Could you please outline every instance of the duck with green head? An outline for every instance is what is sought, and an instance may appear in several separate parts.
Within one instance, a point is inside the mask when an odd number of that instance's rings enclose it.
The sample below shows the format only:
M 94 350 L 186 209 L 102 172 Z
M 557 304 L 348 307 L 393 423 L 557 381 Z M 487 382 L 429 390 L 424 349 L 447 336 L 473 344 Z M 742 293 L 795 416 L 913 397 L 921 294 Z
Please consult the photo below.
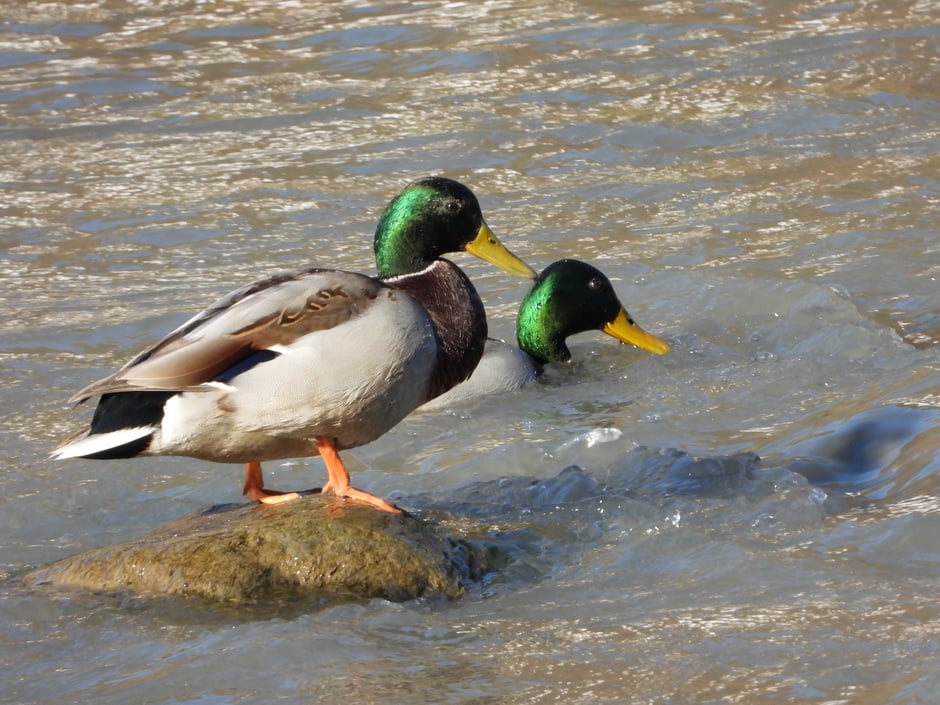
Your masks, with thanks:
M 276 275 L 233 291 L 193 317 L 111 375 L 80 390 L 71 400 L 79 402 L 101 395 L 89 427 L 62 443 L 52 457 L 107 459 L 152 455 L 183 455 L 217 462 L 245 464 L 244 492 L 249 498 L 269 503 L 297 498 L 298 494 L 265 490 L 260 461 L 320 454 L 326 465 L 329 480 L 321 490 L 392 512 L 399 511 L 383 499 L 353 487 L 338 451 L 369 443 L 387 432 L 412 410 L 469 377 L 483 353 L 487 330 L 483 305 L 473 285 L 461 269 L 441 255 L 467 250 L 515 275 L 535 278 L 535 272 L 501 245 L 485 223 L 477 199 L 466 186 L 448 179 L 433 176 L 410 184 L 388 206 L 377 224 L 374 245 L 379 277 L 314 267 Z
M 516 390 L 534 381 L 548 363 L 570 361 L 571 354 L 566 342 L 569 336 L 591 330 L 599 330 L 621 341 L 656 354 L 666 354 L 670 349 L 669 343 L 643 330 L 629 314 L 619 300 L 609 279 L 595 267 L 577 260 L 563 259 L 546 267 L 522 301 L 517 319 L 517 334 L 518 348 L 498 340 L 488 339 L 483 357 L 470 379 L 424 405 L 421 410 L 438 410 L 472 399 L 491 394 Z

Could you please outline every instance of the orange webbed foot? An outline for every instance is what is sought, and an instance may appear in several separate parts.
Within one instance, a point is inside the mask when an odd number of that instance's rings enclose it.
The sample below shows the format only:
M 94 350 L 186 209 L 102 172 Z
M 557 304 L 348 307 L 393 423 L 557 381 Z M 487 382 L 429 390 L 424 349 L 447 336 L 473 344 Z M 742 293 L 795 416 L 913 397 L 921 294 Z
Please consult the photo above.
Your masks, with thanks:
M 249 495 L 249 498 L 260 502 L 264 504 L 273 505 L 292 501 L 300 498 L 302 494 L 295 492 L 288 492 L 266 491 L 262 494 Z
M 385 500 L 370 493 L 351 486 L 349 474 L 331 439 L 320 436 L 317 440 L 318 450 L 326 465 L 330 481 L 321 490 L 322 494 L 332 493 L 338 497 L 368 505 L 379 510 L 399 515 L 402 511 Z
M 385 500 L 377 496 L 370 493 L 348 485 L 342 492 L 338 492 L 327 486 L 320 491 L 324 494 L 331 493 L 338 498 L 347 499 L 354 502 L 365 504 L 379 510 L 395 514 L 402 514 L 401 510 Z
M 263 477 L 260 463 L 256 461 L 245 463 L 245 481 L 242 493 L 250 499 L 266 504 L 277 504 L 295 500 L 300 498 L 301 494 L 297 492 L 285 492 L 274 490 L 266 490 L 264 486 Z

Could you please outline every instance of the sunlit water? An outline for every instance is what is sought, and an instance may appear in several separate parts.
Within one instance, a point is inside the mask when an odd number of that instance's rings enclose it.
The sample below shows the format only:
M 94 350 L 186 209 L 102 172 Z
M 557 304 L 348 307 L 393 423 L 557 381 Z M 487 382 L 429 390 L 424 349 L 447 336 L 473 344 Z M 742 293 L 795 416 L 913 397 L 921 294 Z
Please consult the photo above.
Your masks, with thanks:
M 187 703 L 360 702 L 393 703 L 927 703 L 940 691 L 940 373 L 940 160 L 938 6 L 930 1 L 558 3 L 123 2 L 6 2 L 0 26 L 0 200 L 3 470 L 0 626 L 0 703 Z M 21 588 L 16 578 L 33 566 L 145 533 L 175 518 L 239 498 L 240 469 L 184 459 L 50 463 L 45 454 L 91 413 L 63 402 L 222 293 L 273 271 L 314 263 L 371 272 L 371 232 L 382 206 L 409 180 L 432 172 L 464 180 L 479 194 L 489 225 L 516 252 L 538 268 L 566 255 L 590 261 L 607 272 L 636 320 L 675 345 L 669 356 L 657 359 L 596 334 L 575 339 L 573 364 L 550 369 L 543 383 L 517 394 L 409 418 L 387 436 L 348 455 L 357 483 L 441 522 L 482 524 L 513 560 L 454 604 L 368 602 L 317 609 L 274 605 L 245 611 L 101 596 L 57 598 Z M 510 339 L 524 283 L 460 255 L 487 304 L 492 333 Z M 319 459 L 269 465 L 272 486 L 310 486 L 324 475 Z

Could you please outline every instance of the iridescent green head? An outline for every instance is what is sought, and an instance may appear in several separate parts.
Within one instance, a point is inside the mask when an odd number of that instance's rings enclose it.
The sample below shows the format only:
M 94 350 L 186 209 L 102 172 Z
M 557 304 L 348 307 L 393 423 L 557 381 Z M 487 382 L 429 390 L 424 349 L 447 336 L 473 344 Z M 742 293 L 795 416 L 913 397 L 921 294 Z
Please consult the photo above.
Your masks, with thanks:
M 486 225 L 477 199 L 470 189 L 458 182 L 442 177 L 428 177 L 408 185 L 387 207 L 380 218 L 375 232 L 374 249 L 377 269 L 381 279 L 420 272 L 446 253 L 468 251 L 514 275 L 535 278 L 535 272 L 506 249 Z
M 580 261 L 565 259 L 550 264 L 541 274 L 532 289 L 523 300 L 517 320 L 517 339 L 521 348 L 541 364 L 569 360 L 571 355 L 566 343 L 566 337 L 589 330 L 599 330 L 617 339 L 657 354 L 664 354 L 670 350 L 669 344 L 645 331 L 637 325 L 623 307 L 607 277 L 595 267 Z

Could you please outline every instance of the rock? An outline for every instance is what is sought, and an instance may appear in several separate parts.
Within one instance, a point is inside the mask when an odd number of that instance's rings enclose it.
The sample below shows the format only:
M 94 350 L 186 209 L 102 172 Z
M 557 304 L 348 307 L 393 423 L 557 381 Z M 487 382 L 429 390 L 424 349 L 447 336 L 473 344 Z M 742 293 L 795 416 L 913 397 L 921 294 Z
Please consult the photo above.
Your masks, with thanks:
M 488 557 L 467 543 L 444 535 L 440 529 L 407 514 L 396 515 L 314 494 L 282 505 L 229 505 L 175 521 L 140 539 L 75 555 L 35 571 L 24 578 L 27 584 L 146 596 L 167 595 L 200 597 L 216 601 L 245 602 L 283 598 L 328 595 L 401 601 L 422 597 L 454 599 L 462 595 L 466 584 L 476 578 Z

